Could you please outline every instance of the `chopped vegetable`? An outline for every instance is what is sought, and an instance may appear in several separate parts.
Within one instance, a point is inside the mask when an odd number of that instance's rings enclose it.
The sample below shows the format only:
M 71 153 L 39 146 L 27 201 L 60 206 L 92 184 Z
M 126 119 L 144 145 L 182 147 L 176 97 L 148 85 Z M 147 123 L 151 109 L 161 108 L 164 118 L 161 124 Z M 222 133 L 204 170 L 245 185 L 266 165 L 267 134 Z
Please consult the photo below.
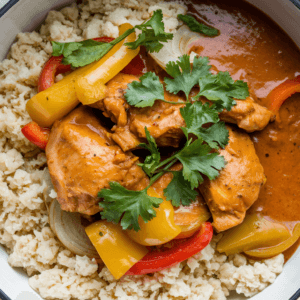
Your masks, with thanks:
M 198 196 L 195 202 L 192 203 L 188 206 L 182 206 L 175 209 L 174 216 L 174 220 L 175 224 L 179 226 L 182 232 L 174 238 L 177 239 L 186 238 L 191 236 L 197 231 L 198 231 L 205 221 L 206 222 L 211 216 L 211 215 L 202 197 Z
M 220 72 L 217 74 L 208 74 L 207 76 L 199 78 L 200 93 L 193 99 L 198 100 L 200 96 L 204 96 L 209 100 L 214 101 L 218 107 L 218 110 L 221 111 L 225 108 L 227 111 L 231 111 L 232 106 L 236 104 L 235 100 L 232 98 L 241 99 L 245 99 L 249 96 L 249 92 L 247 83 L 241 80 L 235 81 L 233 80 L 228 72 Z
M 209 74 L 209 71 L 211 67 L 208 63 L 209 61 L 207 57 L 195 57 L 193 61 L 193 66 L 191 69 L 190 59 L 190 55 L 184 55 L 178 58 L 180 59 L 177 62 L 171 61 L 167 64 L 166 68 L 166 72 L 174 78 L 164 78 L 166 85 L 166 89 L 170 92 L 176 94 L 180 91 L 183 91 L 185 94 L 188 102 L 190 90 L 199 82 L 199 78 L 201 78 Z
M 127 271 L 126 275 L 140 275 L 147 274 L 163 270 L 181 262 L 198 253 L 208 245 L 212 238 L 213 234 L 213 229 L 211 223 L 204 223 L 199 231 L 195 233 L 192 237 L 185 239 L 178 240 L 174 240 L 170 243 L 149 253 L 142 259 L 138 262 L 128 271 Z
M 86 233 L 99 254 L 101 258 L 113 276 L 117 279 L 121 277 L 136 263 L 145 256 L 148 252 L 147 248 L 143 246 L 136 243 L 129 238 L 118 224 L 114 224 L 106 221 L 98 221 L 85 228 Z
M 21 131 L 26 138 L 31 142 L 40 148 L 44 150 L 45 150 L 49 138 L 50 130 L 49 128 L 41 128 L 37 123 L 32 121 L 24 126 L 21 130 Z
M 287 240 L 291 235 L 288 229 L 284 225 L 277 223 L 269 221 L 263 217 L 257 214 L 253 214 L 245 217 L 243 223 L 227 231 L 219 242 L 216 249 L 220 252 L 224 252 L 228 255 L 230 255 L 257 248 L 274 246 L 278 244 Z
M 219 35 L 219 30 L 205 25 L 206 24 L 200 23 L 193 17 L 189 15 L 186 15 L 178 14 L 178 19 L 179 19 L 185 23 L 190 29 L 191 31 L 200 33 L 207 36 L 212 37 Z
M 171 203 L 164 199 L 158 208 L 154 209 L 156 213 L 156 217 L 151 220 L 145 223 L 141 217 L 139 217 L 139 224 L 141 229 L 137 232 L 133 230 L 127 230 L 126 233 L 131 239 L 140 244 L 147 246 L 151 246 L 160 245 L 166 243 L 170 241 L 180 234 L 181 230 L 179 226 L 174 223 L 174 209 Z M 150 187 L 147 192 L 148 196 L 159 198 L 161 197 Z
M 279 110 L 281 106 L 284 102 L 286 100 L 295 93 L 300 92 L 300 75 L 293 79 L 289 79 L 285 81 L 271 91 L 267 97 L 268 104 L 268 108 L 272 111 L 275 112 L 279 111 Z
M 72 70 L 71 65 L 66 65 L 62 63 L 64 56 L 62 55 L 58 56 L 52 56 L 45 64 L 39 77 L 38 86 L 38 92 L 39 92 L 43 91 L 52 86 L 55 82 L 55 76 L 59 74 L 65 73 Z M 115 39 L 108 37 L 101 37 L 99 38 L 95 38 L 92 40 L 99 42 L 106 42 L 106 43 L 111 41 Z
M 132 50 L 124 45 L 125 42 L 129 42 L 135 40 L 135 33 L 133 32 L 118 43 L 113 47 L 111 51 L 104 56 L 98 61 L 79 75 L 75 80 L 75 88 L 76 94 L 80 102 L 85 105 L 91 104 L 100 100 L 105 97 L 106 89 L 105 83 L 106 83 L 120 72 L 125 66 L 129 64 L 132 59 L 137 56 L 139 52 L 139 48 Z M 132 28 L 130 24 L 126 23 L 121 25 L 119 29 L 120 33 L 120 36 Z M 118 38 L 114 40 L 115 42 Z
M 42 127 L 50 127 L 56 119 L 60 119 L 76 107 L 79 103 L 77 95 L 75 91 L 75 82 L 77 78 L 85 74 L 89 71 L 94 70 L 98 65 L 102 63 L 102 59 L 101 61 L 93 63 L 82 68 L 76 70 L 52 86 L 45 90 L 39 93 L 33 97 L 27 102 L 26 107 L 27 111 L 32 119 Z M 127 29 L 129 25 L 121 25 L 120 28 L 120 35 L 122 35 L 123 31 Z M 109 81 L 111 74 L 110 72 L 106 78 Z M 103 83 L 100 84 L 100 89 L 103 88 Z M 105 62 L 109 58 L 106 55 Z M 105 79 L 103 79 L 103 80 L 105 84 Z M 115 47 L 118 49 L 118 46 Z
M 277 255 L 285 251 L 289 248 L 296 243 L 300 236 L 300 223 L 299 223 L 295 225 L 292 236 L 281 243 L 277 245 L 269 247 L 245 251 L 246 254 L 253 257 L 262 258 L 269 258 Z
M 145 69 L 145 64 L 143 60 L 140 55 L 142 54 L 138 54 L 131 62 L 131 63 L 126 66 L 121 72 L 125 74 L 129 74 L 133 75 L 140 76 L 142 75 Z
M 135 50 L 144 45 L 149 52 L 157 52 L 164 46 L 160 42 L 165 42 L 173 38 L 173 34 L 164 32 L 164 24 L 162 21 L 163 15 L 161 10 L 154 11 L 153 16 L 145 23 L 138 25 L 133 28 L 128 28 L 128 30 L 122 33 L 119 37 L 114 40 L 102 43 L 102 41 L 97 42 L 92 40 L 88 40 L 80 42 L 74 42 L 66 43 L 52 42 L 53 52 L 53 56 L 57 56 L 64 55 L 63 64 L 69 65 L 70 63 L 74 67 L 82 67 L 92 63 L 102 58 L 116 45 L 121 42 L 138 29 L 142 31 L 137 40 L 127 40 L 125 45 L 130 49 Z
M 164 100 L 164 90 L 163 85 L 160 81 L 158 76 L 154 72 L 149 72 L 140 77 L 140 81 L 133 81 L 132 83 L 128 84 L 128 88 L 125 95 L 126 101 L 131 105 L 137 107 L 150 107 L 154 105 L 155 100 Z
M 55 76 L 59 74 L 71 71 L 71 67 L 66 65 L 62 65 L 63 55 L 55 57 L 53 55 L 46 63 L 43 68 L 39 77 L 38 86 L 38 92 L 41 92 L 47 89 L 52 86 L 55 82 Z
M 134 191 L 128 190 L 116 182 L 110 182 L 110 189 L 102 189 L 98 195 L 101 198 L 105 198 L 98 204 L 104 209 L 101 213 L 102 218 L 117 223 L 121 222 L 121 226 L 125 229 L 133 229 L 137 231 L 141 229 L 138 221 L 140 215 L 145 222 L 152 220 L 156 216 L 156 212 L 153 207 L 158 208 L 160 203 L 164 202 L 162 198 L 152 197 L 147 194 L 147 189 L 140 191 Z

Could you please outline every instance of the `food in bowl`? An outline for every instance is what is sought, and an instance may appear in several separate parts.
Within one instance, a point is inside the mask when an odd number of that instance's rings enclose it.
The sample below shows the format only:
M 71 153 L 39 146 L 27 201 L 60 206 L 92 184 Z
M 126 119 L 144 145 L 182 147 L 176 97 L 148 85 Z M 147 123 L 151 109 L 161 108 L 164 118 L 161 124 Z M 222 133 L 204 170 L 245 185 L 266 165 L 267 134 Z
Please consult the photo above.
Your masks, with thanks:
M 8 262 L 14 267 L 23 267 L 30 276 L 29 283 L 43 298 L 78 299 L 126 298 L 133 299 L 152 298 L 225 299 L 233 290 L 251 297 L 273 282 L 282 269 L 284 261 L 283 251 L 297 246 L 298 228 L 296 182 L 291 179 L 297 171 L 297 115 L 297 93 L 279 110 L 283 101 L 298 91 L 299 83 L 299 50 L 268 18 L 245 2 L 234 6 L 217 1 L 180 4 L 172 2 L 116 2 L 91 1 L 50 13 L 39 32 L 19 34 L 6 60 L 1 65 L 1 88 L 4 101 L 3 114 L 2 158 L 1 241 L 10 254 Z M 47 148 L 45 153 L 29 142 L 21 132 L 41 148 Z M 94 62 L 89 60 L 95 53 L 100 56 Z M 110 243 L 107 237 L 117 239 L 117 244 Z M 289 205 L 282 206 L 281 201 L 287 198 Z M 98 47 L 107 49 L 105 57 Z M 136 38 L 144 48 L 139 51 Z M 151 43 L 142 39 L 151 35 Z M 101 38 L 95 41 L 80 41 Z M 215 230 L 212 238 L 212 224 Z

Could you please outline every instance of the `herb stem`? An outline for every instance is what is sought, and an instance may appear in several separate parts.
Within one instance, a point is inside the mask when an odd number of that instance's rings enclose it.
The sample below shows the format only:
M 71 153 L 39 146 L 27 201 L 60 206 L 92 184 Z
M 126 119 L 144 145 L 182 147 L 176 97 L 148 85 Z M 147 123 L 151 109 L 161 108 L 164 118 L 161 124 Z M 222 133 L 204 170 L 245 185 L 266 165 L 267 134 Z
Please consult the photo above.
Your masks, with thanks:
M 164 164 L 162 165 L 165 165 L 167 160 L 168 160 L 168 162 L 171 157 L 171 160 L 167 166 L 162 170 L 150 179 L 149 185 L 148 188 L 157 180 L 164 174 L 168 171 L 169 171 L 169 168 L 174 165 L 177 161 L 177 158 L 173 156 L 170 157 L 170 158 L 165 160 L 166 161 L 163 161 Z
M 164 99 L 158 99 L 158 100 L 171 104 L 185 104 L 188 102 L 182 101 L 183 102 L 179 101 L 181 102 L 176 102 L 168 101 Z

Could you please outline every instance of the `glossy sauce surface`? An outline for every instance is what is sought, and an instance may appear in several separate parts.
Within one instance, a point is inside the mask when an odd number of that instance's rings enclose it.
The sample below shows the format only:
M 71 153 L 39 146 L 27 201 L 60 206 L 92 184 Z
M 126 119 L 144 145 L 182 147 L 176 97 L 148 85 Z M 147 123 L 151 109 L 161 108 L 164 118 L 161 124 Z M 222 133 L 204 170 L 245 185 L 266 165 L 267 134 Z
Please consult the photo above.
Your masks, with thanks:
M 211 38 L 203 37 L 203 45 L 191 49 L 202 56 L 208 56 L 215 69 L 219 71 L 229 71 L 235 80 L 240 79 L 248 82 L 252 96 L 262 105 L 266 105 L 266 97 L 272 89 L 287 79 L 292 78 L 300 74 L 300 51 L 281 29 L 265 15 L 247 3 L 234 1 L 204 1 L 186 1 L 189 7 L 189 13 L 208 25 L 218 28 L 221 33 L 218 37 Z M 260 192 L 259 198 L 250 209 L 249 212 L 259 212 L 273 220 L 283 222 L 292 230 L 295 222 L 300 222 L 300 92 L 291 97 L 282 107 L 276 121 L 270 124 L 262 131 L 251 134 L 258 155 L 267 176 L 267 182 Z M 286 260 L 296 250 L 296 246 L 286 252 Z

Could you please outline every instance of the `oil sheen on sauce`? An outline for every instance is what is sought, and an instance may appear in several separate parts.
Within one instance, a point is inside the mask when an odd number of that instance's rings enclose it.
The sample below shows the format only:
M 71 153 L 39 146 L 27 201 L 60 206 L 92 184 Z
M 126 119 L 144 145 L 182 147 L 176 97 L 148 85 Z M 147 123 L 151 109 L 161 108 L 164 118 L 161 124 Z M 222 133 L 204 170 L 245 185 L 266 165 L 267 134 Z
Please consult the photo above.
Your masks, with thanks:
M 266 101 L 266 97 L 272 89 L 287 79 L 300 75 L 300 51 L 287 35 L 272 21 L 264 14 L 250 5 L 242 1 L 202 0 L 204 1 L 185 1 L 189 8 L 189 13 L 201 21 L 220 30 L 220 35 L 213 38 L 203 37 L 203 45 L 191 49 L 202 56 L 208 56 L 213 67 L 219 71 L 228 71 L 235 80 L 240 79 L 247 81 L 249 86 L 251 95 L 263 106 Z M 283 222 L 292 230 L 295 222 L 300 222 L 300 92 L 288 99 L 281 108 L 275 122 L 271 123 L 262 131 L 251 134 L 259 158 L 264 168 L 267 179 L 265 186 L 261 190 L 259 198 L 250 209 L 249 212 L 258 212 L 277 222 Z M 297 244 L 285 253 L 286 260 L 296 250 Z

